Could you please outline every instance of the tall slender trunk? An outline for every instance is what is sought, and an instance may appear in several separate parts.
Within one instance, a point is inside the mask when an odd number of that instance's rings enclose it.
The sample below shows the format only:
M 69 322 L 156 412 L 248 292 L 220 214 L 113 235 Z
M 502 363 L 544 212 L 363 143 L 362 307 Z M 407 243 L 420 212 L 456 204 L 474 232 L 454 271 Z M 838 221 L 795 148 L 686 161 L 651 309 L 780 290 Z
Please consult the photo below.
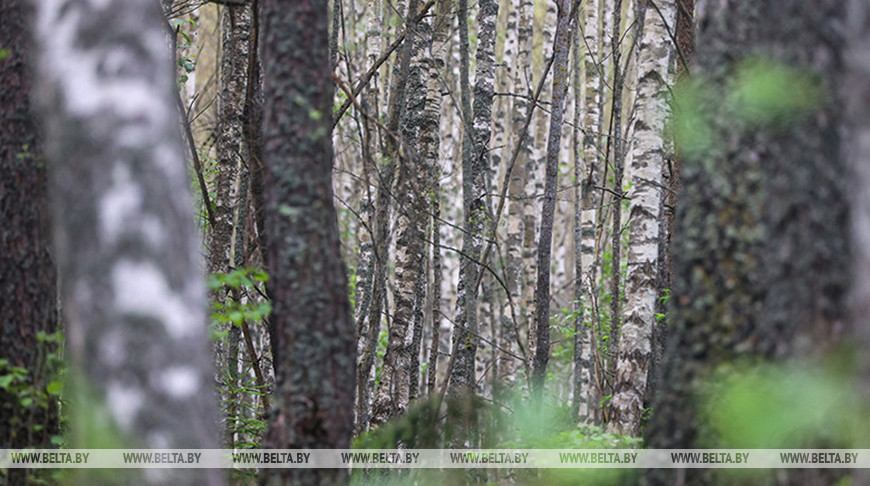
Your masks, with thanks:
M 375 386 L 375 362 L 385 291 L 391 203 L 389 196 L 393 179 L 393 163 L 379 164 L 380 152 L 380 130 L 375 122 L 380 116 L 378 89 L 378 76 L 376 72 L 363 94 L 362 107 L 366 114 L 363 127 L 364 135 L 363 168 L 365 191 L 361 205 L 361 213 L 368 223 L 366 234 L 371 233 L 367 238 L 361 238 L 359 266 L 359 287 L 362 293 L 357 320 L 359 356 L 357 378 L 355 433 L 359 434 L 369 427 L 371 404 Z M 368 0 L 366 40 L 368 68 L 373 68 L 380 54 L 381 0 Z
M 460 280 L 457 292 L 457 315 L 453 338 L 454 363 L 450 378 L 451 394 L 458 395 L 474 393 L 475 384 L 475 359 L 478 340 L 477 311 L 477 291 L 476 284 L 480 270 L 478 261 L 482 251 L 487 187 L 485 173 L 490 165 L 488 151 L 491 132 L 491 114 L 494 91 L 494 80 L 495 62 L 494 55 L 495 27 L 499 4 L 494 0 L 482 0 L 479 7 L 478 21 L 479 27 L 475 74 L 474 101 L 471 112 L 465 111 L 466 123 L 470 122 L 471 126 L 466 125 L 463 134 L 463 146 L 469 149 L 463 151 L 463 201 L 465 220 L 464 226 L 463 249 L 464 256 L 460 268 Z M 467 79 L 467 59 L 462 72 Z M 462 56 L 467 57 L 467 43 Z M 469 98 L 466 89 L 463 98 Z
M 608 370 L 614 369 L 620 334 L 619 329 L 621 321 L 621 281 L 622 217 L 623 147 L 622 124 L 622 92 L 624 80 L 621 71 L 622 67 L 620 63 L 621 53 L 621 20 L 622 0 L 614 0 L 612 32 L 610 43 L 613 73 L 612 108 L 611 114 L 612 122 L 612 129 L 610 135 L 610 144 L 613 150 L 613 190 L 615 194 L 613 200 L 611 234 L 611 243 L 610 322 L 610 338 L 608 346 Z
M 238 231 L 238 226 L 233 223 L 238 209 L 240 171 L 247 158 L 247 143 L 243 122 L 247 85 L 252 17 L 251 7 L 247 5 L 225 6 L 222 17 L 222 56 L 220 70 L 219 120 L 217 134 L 217 172 L 214 183 L 215 189 L 214 227 L 210 231 L 210 237 L 208 269 L 210 273 L 227 272 L 234 257 L 231 252 L 234 247 L 233 234 Z M 216 354 L 216 365 L 220 376 L 225 368 L 228 372 L 228 390 L 237 389 L 238 371 L 238 352 L 241 335 L 240 328 L 229 323 L 227 349 Z M 232 390 L 227 398 L 228 405 L 226 431 L 227 444 L 233 444 L 237 398 Z M 212 291 L 212 299 L 219 304 L 224 304 L 228 296 L 221 290 Z
M 675 5 L 673 0 L 660 0 L 657 4 L 658 12 L 647 9 L 644 23 L 638 68 L 637 115 L 632 158 L 630 221 L 626 291 L 627 300 L 625 316 L 621 331 L 614 394 L 611 404 L 613 415 L 610 423 L 612 429 L 622 434 L 639 435 L 652 354 L 652 337 L 656 320 L 656 304 L 659 294 L 657 275 L 660 231 L 660 209 L 663 195 L 661 182 L 665 153 L 664 127 L 667 114 L 666 98 L 668 89 L 670 56 L 673 51 L 673 44 L 668 34 L 675 17 Z
M 419 4 L 418 0 L 410 0 L 406 14 L 406 40 L 401 52 L 400 69 L 402 78 L 390 108 L 391 124 L 401 128 L 396 141 L 391 135 L 391 144 L 396 148 L 393 154 L 398 160 L 398 166 L 395 193 L 397 199 L 396 244 L 396 270 L 397 284 L 393 295 L 395 304 L 392 321 L 389 330 L 389 339 L 372 411 L 372 423 L 377 424 L 383 423 L 406 409 L 409 397 L 409 381 L 410 347 L 413 334 L 408 332 L 414 318 L 415 298 L 415 282 L 423 276 L 424 228 L 418 213 L 425 201 L 420 192 L 418 178 L 424 177 L 419 170 L 419 160 L 411 142 L 417 139 L 421 115 L 425 102 L 425 91 L 421 72 L 423 68 L 419 60 L 426 43 L 431 43 L 428 19 L 415 24 L 414 19 Z
M 586 261 L 588 250 L 584 245 L 587 241 L 584 237 L 585 224 L 585 194 L 587 177 L 583 172 L 590 169 L 584 150 L 588 136 L 581 131 L 582 124 L 588 116 L 588 105 L 581 89 L 581 72 L 589 76 L 587 57 L 590 47 L 581 52 L 580 40 L 586 25 L 583 29 L 576 29 L 572 37 L 573 46 L 572 59 L 574 102 L 575 106 L 572 135 L 572 156 L 574 160 L 574 231 L 573 240 L 574 262 L 574 329 L 572 417 L 582 423 L 586 423 L 589 419 L 591 375 L 591 335 L 587 321 L 587 308 L 589 304 L 585 295 L 584 277 L 588 277 L 589 265 Z M 588 0 L 586 8 L 597 8 L 593 0 Z M 597 26 L 597 14 L 590 26 Z M 594 126 L 587 125 L 585 131 L 594 130 Z M 576 22 L 580 25 L 580 10 Z M 582 21 L 589 21 L 587 15 Z
M 553 220 L 557 189 L 558 159 L 560 150 L 564 109 L 569 77 L 568 62 L 571 44 L 571 33 L 573 25 L 571 17 L 571 2 L 567 0 L 559 0 L 557 4 L 558 8 L 558 15 L 553 52 L 553 80 L 550 124 L 547 148 L 545 185 L 542 209 L 541 227 L 537 255 L 537 278 L 535 294 L 536 309 L 535 318 L 536 345 L 533 363 L 533 393 L 539 400 L 542 394 L 549 356 L 550 338 L 549 334 L 550 272 L 550 257 L 552 248 Z

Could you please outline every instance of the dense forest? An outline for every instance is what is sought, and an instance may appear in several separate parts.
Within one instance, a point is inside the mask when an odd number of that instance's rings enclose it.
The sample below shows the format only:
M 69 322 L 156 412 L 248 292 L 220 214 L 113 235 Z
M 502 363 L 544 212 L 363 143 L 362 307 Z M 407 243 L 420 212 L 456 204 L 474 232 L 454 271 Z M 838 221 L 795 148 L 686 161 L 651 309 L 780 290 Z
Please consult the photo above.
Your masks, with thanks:
M 480 449 L 855 449 L 870 456 L 870 225 L 870 4 L 861 0 L 287 0 L 0 0 L 0 449 L 362 449 L 371 450 Z M 363 468 L 0 469 L 5 484 L 349 484 L 870 485 L 867 464 L 860 468 L 480 468 L 367 470 Z

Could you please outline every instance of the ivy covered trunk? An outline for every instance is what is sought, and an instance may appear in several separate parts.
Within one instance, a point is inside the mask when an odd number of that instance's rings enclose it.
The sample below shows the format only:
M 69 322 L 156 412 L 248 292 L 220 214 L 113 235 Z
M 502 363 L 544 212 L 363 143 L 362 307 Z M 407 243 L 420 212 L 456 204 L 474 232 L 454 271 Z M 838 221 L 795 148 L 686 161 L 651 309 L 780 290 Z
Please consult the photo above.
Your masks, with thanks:
M 839 151 L 842 110 L 834 85 L 839 73 L 840 41 L 830 37 L 842 20 L 841 2 L 805 0 L 783 4 L 742 0 L 727 2 L 708 2 L 699 17 L 696 58 L 697 84 L 680 102 L 677 126 L 677 134 L 698 134 L 698 128 L 707 129 L 706 138 L 680 136 L 677 148 L 684 155 L 683 184 L 673 251 L 673 287 L 669 337 L 651 421 L 645 431 L 650 448 L 741 447 L 741 443 L 721 443 L 702 411 L 701 393 L 719 365 L 742 359 L 812 359 L 849 335 L 844 315 L 851 262 L 847 231 L 847 172 Z M 685 470 L 685 484 L 710 482 L 711 471 Z M 676 471 L 655 470 L 650 477 L 650 484 L 673 484 Z M 803 484 L 833 484 L 834 480 L 814 482 L 807 475 Z M 775 90 L 759 89 L 767 80 L 775 81 Z
M 73 376 L 80 376 L 71 422 L 77 447 L 126 447 L 149 448 L 217 448 L 216 408 L 206 335 L 205 292 L 192 210 L 175 93 L 174 58 L 169 48 L 168 31 L 159 3 L 134 0 L 110 2 L 37 1 L 38 15 L 35 30 L 41 42 L 36 59 L 40 70 L 38 94 L 44 120 L 46 152 L 51 172 L 58 268 L 62 277 L 61 293 Z M 153 469 L 140 472 L 139 484 L 222 484 L 222 472 L 209 470 Z
M 349 448 L 353 429 L 354 392 L 356 383 L 355 336 L 348 297 L 347 279 L 339 248 L 339 235 L 333 199 L 331 122 L 333 87 L 328 48 L 328 10 L 326 2 L 288 2 L 269 0 L 263 3 L 263 23 L 265 87 L 264 148 L 266 213 L 265 253 L 270 279 L 269 288 L 274 304 L 271 320 L 271 339 L 276 375 L 276 400 L 264 446 L 278 449 L 329 448 Z M 261 476 L 262 484 L 339 484 L 346 476 L 346 471 L 330 469 L 266 469 Z

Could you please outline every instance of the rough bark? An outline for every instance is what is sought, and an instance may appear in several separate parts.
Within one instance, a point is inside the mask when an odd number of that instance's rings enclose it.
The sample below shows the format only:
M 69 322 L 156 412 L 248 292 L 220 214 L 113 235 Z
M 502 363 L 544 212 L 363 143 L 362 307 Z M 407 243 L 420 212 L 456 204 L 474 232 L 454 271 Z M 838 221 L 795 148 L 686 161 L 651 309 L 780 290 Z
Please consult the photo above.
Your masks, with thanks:
M 271 277 L 269 285 L 274 304 L 271 320 L 272 347 L 276 370 L 276 403 L 270 416 L 270 424 L 264 446 L 278 449 L 307 448 L 349 448 L 353 427 L 353 406 L 356 375 L 355 338 L 347 292 L 347 281 L 341 256 L 332 185 L 332 162 L 331 117 L 333 90 L 328 47 L 328 10 L 326 2 L 308 3 L 268 0 L 263 3 L 263 64 L 265 76 L 264 156 L 266 193 L 266 264 Z M 346 479 L 345 471 L 325 469 L 270 469 L 262 473 L 262 484 L 338 484 Z
M 683 184 L 673 255 L 674 281 L 669 335 L 658 396 L 653 406 L 654 413 L 646 431 L 651 448 L 738 447 L 742 444 L 722 444 L 704 423 L 696 395 L 717 365 L 745 357 L 782 358 L 818 355 L 845 335 L 844 311 L 851 253 L 845 232 L 847 217 L 845 166 L 839 155 L 841 106 L 835 95 L 821 97 L 811 111 L 770 125 L 737 123 L 738 116 L 721 101 L 736 64 L 750 56 L 763 56 L 810 73 L 820 84 L 820 92 L 831 93 L 838 72 L 839 40 L 830 36 L 840 21 L 840 1 L 802 1 L 780 4 L 746 1 L 708 3 L 698 20 L 697 69 L 706 76 L 708 93 L 697 108 L 706 113 L 714 141 L 709 150 L 684 159 Z M 686 485 L 709 482 L 709 474 L 696 470 L 685 471 Z M 673 484 L 673 471 L 658 470 L 650 477 L 651 484 Z
M 70 353 L 95 403 L 81 404 L 76 411 L 79 423 L 95 409 L 104 410 L 129 447 L 172 448 L 213 448 L 217 446 L 216 413 L 205 333 L 205 295 L 198 253 L 198 242 L 189 212 L 192 208 L 175 98 L 174 56 L 169 52 L 163 15 L 158 3 L 132 0 L 103 3 L 39 1 L 36 30 L 42 43 L 37 58 L 40 74 L 39 99 L 44 115 L 47 156 L 51 166 L 58 267 L 63 278 L 61 291 Z M 144 471 L 140 482 L 186 484 L 223 483 L 222 474 L 216 471 L 168 469 Z
M 611 221 L 611 242 L 610 321 L 610 339 L 608 345 L 608 370 L 614 370 L 620 335 L 621 311 L 622 306 L 621 285 L 622 214 L 623 174 L 624 170 L 622 121 L 623 95 L 622 91 L 624 83 L 620 61 L 622 51 L 621 36 L 621 20 L 622 0 L 615 0 L 611 38 L 610 42 L 613 73 L 611 124 L 610 139 L 609 144 L 613 150 L 613 188 L 614 194 Z
M 667 113 L 666 99 L 669 82 L 669 63 L 673 45 L 668 34 L 675 17 L 675 5 L 673 0 L 658 0 L 658 13 L 648 8 L 645 18 L 639 55 L 636 119 L 631 158 L 631 193 L 626 288 L 627 301 L 620 339 L 610 427 L 619 433 L 635 436 L 639 434 L 652 355 L 652 337 L 656 321 L 655 314 L 659 293 L 657 277 L 660 233 L 660 209 L 663 195 L 662 176 L 665 154 L 664 126 Z
M 246 161 L 247 141 L 244 135 L 243 118 L 247 79 L 252 18 L 251 7 L 247 5 L 225 6 L 222 17 L 222 57 L 220 71 L 219 119 L 217 134 L 217 172 L 214 183 L 215 190 L 213 218 L 214 225 L 210 230 L 208 273 L 228 272 L 231 261 L 235 259 L 232 251 L 235 245 L 233 236 L 240 228 L 235 224 L 239 195 L 239 178 L 242 165 Z M 230 324 L 225 358 L 220 352 L 216 353 L 216 368 L 221 371 L 225 366 L 229 373 L 229 389 L 235 389 L 238 377 L 238 351 L 241 334 L 239 326 Z M 234 421 L 237 398 L 231 394 L 228 398 L 227 427 L 227 441 L 231 446 L 234 442 Z M 222 290 L 212 291 L 211 298 L 223 305 L 228 298 Z
M 396 238 L 396 286 L 393 294 L 394 304 L 393 317 L 389 331 L 389 339 L 372 412 L 372 424 L 381 424 L 405 411 L 408 406 L 412 376 L 411 363 L 412 348 L 416 310 L 418 306 L 417 286 L 424 278 L 425 224 L 429 198 L 426 194 L 427 176 L 425 168 L 424 141 L 424 111 L 426 103 L 428 70 L 423 57 L 431 47 L 431 21 L 427 18 L 416 24 L 412 24 L 413 13 L 417 7 L 417 2 L 412 0 L 409 10 L 408 48 L 411 52 L 410 68 L 407 75 L 405 105 L 401 113 L 401 142 L 403 149 L 400 153 L 395 195 L 397 199 Z
M 463 134 L 463 203 L 464 215 L 463 256 L 460 266 L 460 280 L 457 292 L 457 313 L 453 337 L 453 366 L 450 379 L 450 391 L 455 396 L 473 393 L 475 388 L 475 359 L 478 342 L 477 307 L 477 281 L 480 270 L 478 261 L 482 252 L 487 187 L 485 181 L 490 159 L 488 151 L 491 132 L 491 113 L 494 94 L 494 82 L 495 60 L 494 56 L 495 26 L 498 13 L 498 3 L 493 0 L 484 0 L 480 2 L 478 18 L 479 29 L 475 71 L 474 100 L 469 119 L 467 108 L 464 112 L 466 123 L 471 122 L 471 126 L 466 125 Z M 463 71 L 467 74 L 467 61 Z M 460 11 L 460 23 L 463 15 Z M 467 98 L 467 91 L 462 97 Z
M 369 427 L 372 397 L 375 390 L 375 362 L 382 310 L 384 303 L 391 203 L 389 196 L 393 179 L 393 163 L 378 164 L 380 155 L 379 130 L 375 121 L 379 116 L 377 73 L 364 93 L 362 105 L 367 115 L 364 121 L 364 139 L 363 168 L 366 193 L 362 203 L 361 213 L 368 221 L 368 231 L 372 232 L 369 238 L 361 238 L 359 287 L 362 291 L 362 298 L 357 319 L 359 358 L 358 364 L 355 433 L 359 434 Z M 381 30 L 380 10 L 381 4 L 379 0 L 370 0 L 368 4 L 366 42 L 368 48 L 367 61 L 370 69 L 376 65 L 380 52 L 380 44 L 377 40 Z
M 0 258 L 0 337 L 0 357 L 6 364 L 0 374 L 6 375 L 12 366 L 27 369 L 27 385 L 43 391 L 48 377 L 46 354 L 54 350 L 49 342 L 40 342 L 36 336 L 41 332 L 51 334 L 57 329 L 56 276 L 51 247 L 46 169 L 30 99 L 34 79 L 29 63 L 31 51 L 30 32 L 32 9 L 25 0 L 0 1 L 0 87 L 0 174 L 0 220 L 3 224 Z M 29 407 L 21 406 L 19 395 L 0 389 L 0 448 L 51 448 L 50 436 L 58 433 L 58 413 L 56 405 L 49 403 L 48 409 L 43 409 L 36 400 Z M 11 469 L 7 478 L 10 484 L 25 484 L 28 471 Z M 35 425 L 42 425 L 42 430 L 33 429 Z
M 568 59 L 570 55 L 572 23 L 570 14 L 571 2 L 567 0 L 558 0 L 558 13 L 553 52 L 553 77 L 550 125 L 547 147 L 545 182 L 542 208 L 541 227 L 537 252 L 537 278 L 535 292 L 535 324 L 536 344 L 533 363 L 533 374 L 532 385 L 535 396 L 540 399 L 543 390 L 550 350 L 550 338 L 549 334 L 550 320 L 550 257 L 552 249 L 553 219 L 556 199 L 559 151 L 561 146 L 562 125 L 569 78 Z
M 243 118 L 248 70 L 252 15 L 250 5 L 226 6 L 222 17 L 222 57 L 220 71 L 221 88 L 219 97 L 220 111 L 217 138 L 217 173 L 215 178 L 214 217 L 214 226 L 211 230 L 211 237 L 209 259 L 209 272 L 226 272 L 231 262 L 230 250 L 232 245 L 233 221 L 238 197 L 237 186 L 239 167 L 246 159 L 246 141 L 244 135 Z
M 509 199 L 508 206 L 505 269 L 505 283 L 511 296 L 517 298 L 514 302 L 520 302 L 520 322 L 525 322 L 529 304 L 523 299 L 525 284 L 523 253 L 523 243 L 526 199 L 524 197 L 528 180 L 528 169 L 531 147 L 530 137 L 526 136 L 522 141 L 517 140 L 522 146 L 514 164 L 508 184 L 507 194 Z M 518 14 L 519 20 L 516 24 L 517 53 L 512 62 L 511 81 L 511 91 L 519 95 L 513 100 L 511 130 L 515 137 L 519 136 L 531 107 L 527 97 L 531 95 L 533 81 L 527 77 L 531 74 L 532 16 L 532 2 L 524 0 L 518 4 Z M 518 365 L 510 355 L 502 353 L 501 377 L 509 383 L 513 383 Z M 511 321 L 510 329 L 504 329 L 511 342 L 519 341 L 517 322 Z M 510 308 L 505 308 L 502 313 L 510 316 Z M 514 143 L 509 143 L 509 150 L 513 149 Z M 532 234 L 534 231 L 534 221 L 532 220 Z

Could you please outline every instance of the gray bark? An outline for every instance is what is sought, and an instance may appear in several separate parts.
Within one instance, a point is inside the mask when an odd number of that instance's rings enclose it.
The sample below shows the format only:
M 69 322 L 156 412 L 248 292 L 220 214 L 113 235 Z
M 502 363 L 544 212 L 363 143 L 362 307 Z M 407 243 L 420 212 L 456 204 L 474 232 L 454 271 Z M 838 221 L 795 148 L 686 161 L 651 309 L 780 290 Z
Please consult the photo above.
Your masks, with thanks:
M 475 72 L 474 101 L 470 120 L 466 106 L 464 116 L 466 124 L 470 121 L 472 127 L 465 126 L 463 133 L 463 199 L 464 213 L 463 258 L 460 265 L 460 280 L 457 292 L 457 314 L 453 337 L 453 366 L 450 379 L 450 392 L 455 396 L 473 393 L 475 388 L 475 360 L 478 343 L 477 300 L 478 260 L 482 252 L 487 186 L 485 181 L 490 159 L 488 152 L 491 130 L 491 114 L 494 91 L 494 79 L 495 61 L 494 57 L 495 27 L 499 6 L 495 0 L 483 0 L 480 4 L 478 19 L 479 29 Z M 467 63 L 462 74 L 467 76 Z
M 762 56 L 811 73 L 823 93 L 831 93 L 838 71 L 839 44 L 828 36 L 841 21 L 840 1 L 797 1 L 786 4 L 746 1 L 710 2 L 698 20 L 697 68 L 708 80 L 697 109 L 706 115 L 714 142 L 704 153 L 687 154 L 683 168 L 683 186 L 673 253 L 673 291 L 668 342 L 651 420 L 645 431 L 651 448 L 738 447 L 742 444 L 722 444 L 703 416 L 695 397 L 719 365 L 740 359 L 785 359 L 817 356 L 848 335 L 844 312 L 851 262 L 847 235 L 846 170 L 839 153 L 842 107 L 836 96 L 827 96 L 806 112 L 766 125 L 739 121 L 740 111 L 721 102 L 736 64 L 751 56 Z M 685 484 L 711 484 L 710 472 L 686 470 Z M 651 484 L 673 484 L 674 471 L 657 470 L 650 474 Z M 802 483 L 815 483 L 807 476 Z
M 537 277 L 535 293 L 536 312 L 535 317 L 535 325 L 536 343 L 533 364 L 533 377 L 532 382 L 533 392 L 538 400 L 542 396 L 549 356 L 550 338 L 549 334 L 550 318 L 549 308 L 550 300 L 550 257 L 552 249 L 553 220 L 557 188 L 558 160 L 561 145 L 562 125 L 569 78 L 568 61 L 573 24 L 570 13 L 571 9 L 571 1 L 561 0 L 557 2 L 558 10 L 558 17 L 554 42 L 553 80 L 551 112 L 546 161 L 546 172 L 540 233 L 537 255 Z

